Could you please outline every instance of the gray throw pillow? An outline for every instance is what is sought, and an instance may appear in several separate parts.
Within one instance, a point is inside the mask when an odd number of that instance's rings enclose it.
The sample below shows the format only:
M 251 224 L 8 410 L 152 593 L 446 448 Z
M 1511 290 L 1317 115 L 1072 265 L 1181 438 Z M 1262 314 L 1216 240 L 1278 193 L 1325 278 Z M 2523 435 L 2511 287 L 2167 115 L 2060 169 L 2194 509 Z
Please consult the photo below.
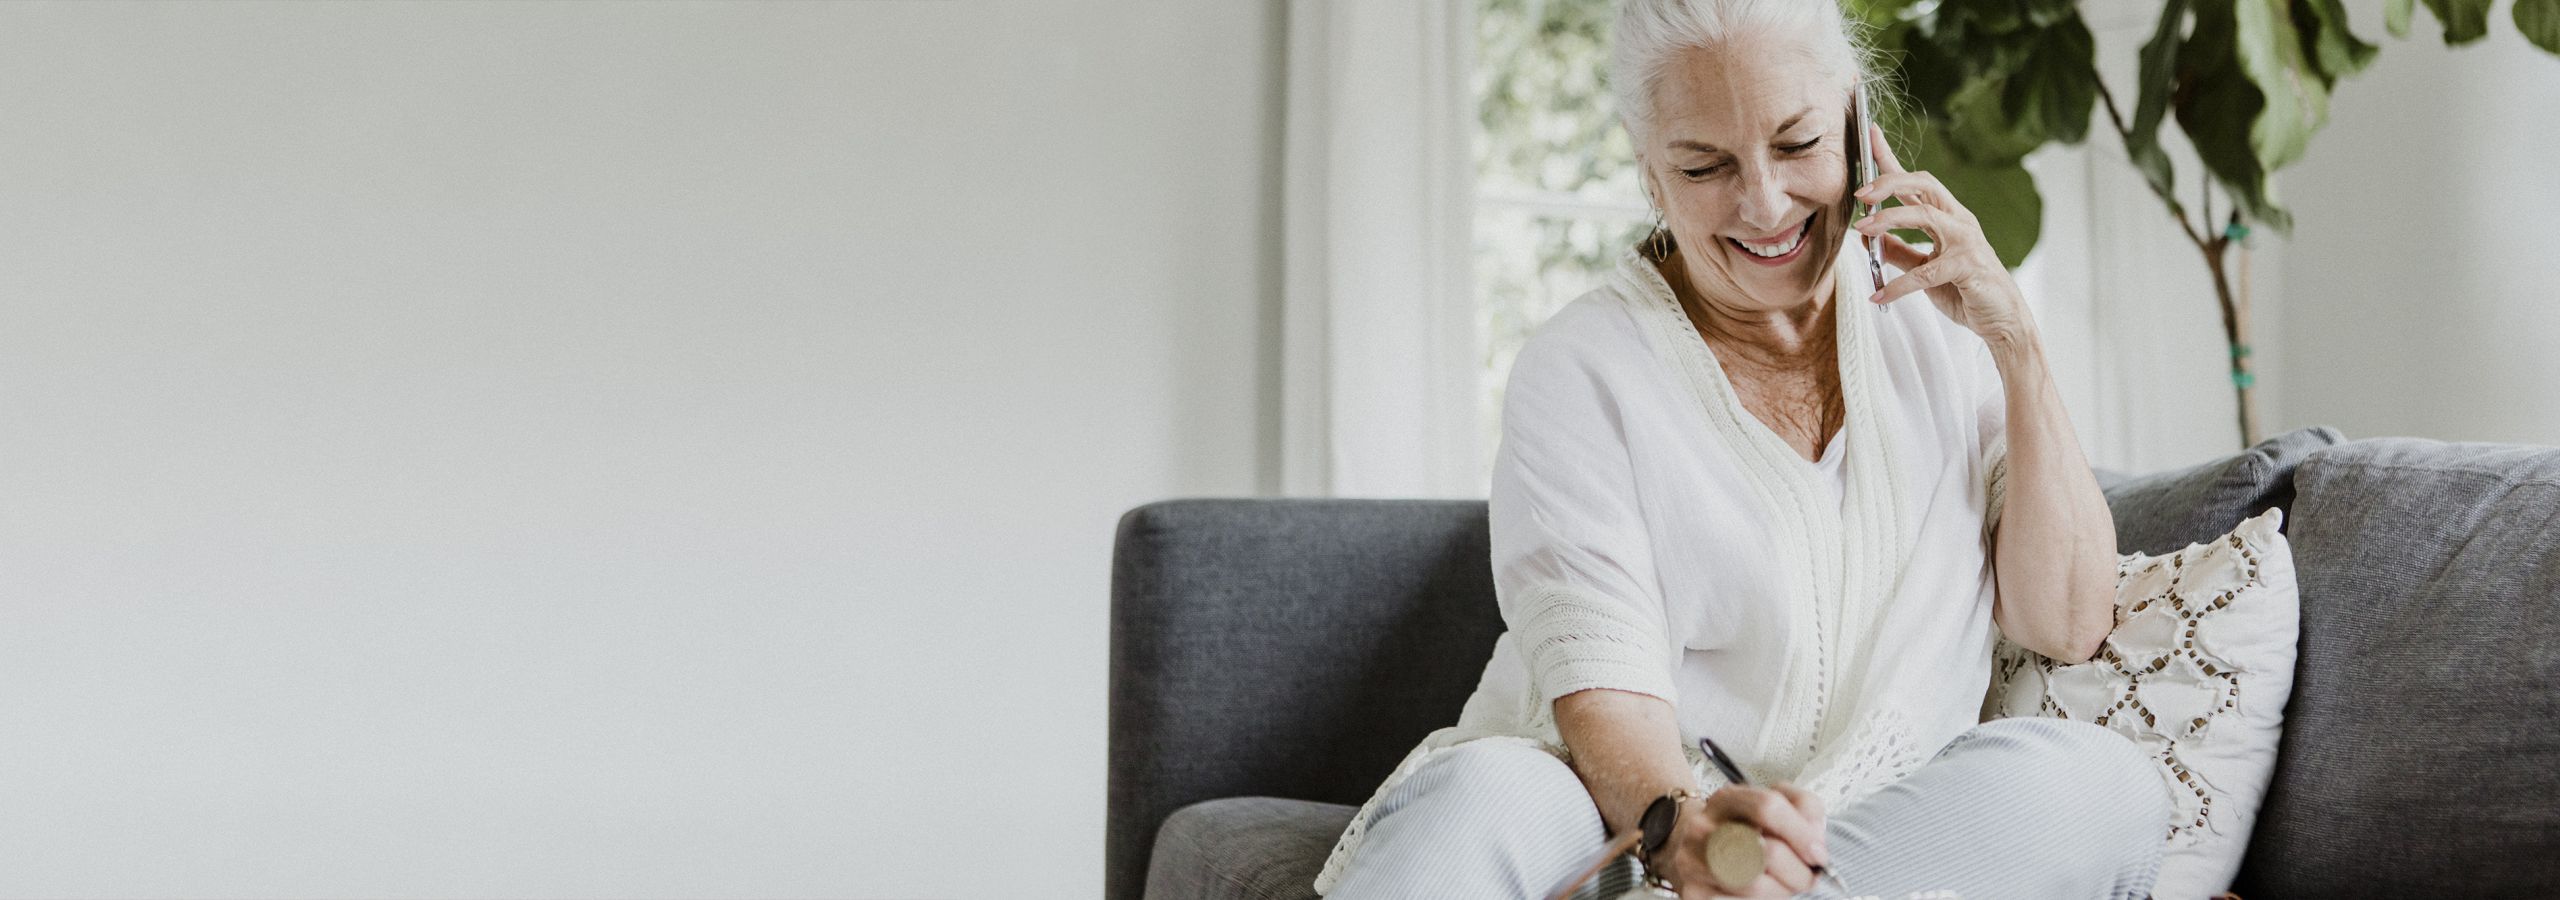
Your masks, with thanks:
M 2290 507 L 2293 497 L 2292 472 L 2309 454 L 2344 441 L 2343 435 L 2332 427 L 2314 426 L 2271 437 L 2245 451 L 2186 468 L 2132 477 L 2101 469 L 2096 473 L 2114 518 L 2119 554 L 2162 555 L 2227 534 L 2246 520 L 2273 507 Z
M 2560 448 L 2386 438 L 2356 442 L 2319 453 L 2300 467 L 2290 537 L 2298 570 L 2302 616 L 2296 677 L 2273 781 L 2234 890 L 2247 898 L 2560 897 L 2560 626 Z

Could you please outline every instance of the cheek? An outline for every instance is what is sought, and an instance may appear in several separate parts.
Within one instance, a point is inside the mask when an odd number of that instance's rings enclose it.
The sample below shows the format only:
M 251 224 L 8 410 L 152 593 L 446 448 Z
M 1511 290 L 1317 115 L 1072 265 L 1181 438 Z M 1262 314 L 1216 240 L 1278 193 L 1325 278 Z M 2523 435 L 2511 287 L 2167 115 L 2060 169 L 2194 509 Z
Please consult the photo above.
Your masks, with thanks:
M 1679 224 L 1708 229 L 1719 229 L 1733 219 L 1736 207 L 1728 192 L 1719 188 L 1712 182 L 1699 183 L 1683 181 L 1673 189 L 1670 200 L 1671 208 L 1665 211 L 1668 217 Z
M 1789 169 L 1790 179 L 1797 189 L 1794 193 L 1809 198 L 1825 201 L 1835 200 L 1846 196 L 1849 178 L 1843 157 L 1835 153 L 1817 155 L 1794 161 Z

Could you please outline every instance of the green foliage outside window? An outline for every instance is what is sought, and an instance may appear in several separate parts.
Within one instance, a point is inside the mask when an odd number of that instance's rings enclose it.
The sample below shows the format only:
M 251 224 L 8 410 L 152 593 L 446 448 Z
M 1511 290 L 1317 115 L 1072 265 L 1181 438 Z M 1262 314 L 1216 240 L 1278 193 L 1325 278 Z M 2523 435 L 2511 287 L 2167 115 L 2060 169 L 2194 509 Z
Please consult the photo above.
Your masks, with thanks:
M 1641 236 L 1650 219 L 1636 185 L 1633 155 L 1627 135 L 1618 127 L 1606 77 L 1608 39 L 1616 8 L 1609 0 L 1482 0 L 1478 15 L 1478 63 L 1474 74 L 1479 132 L 1474 146 L 1478 189 L 1474 245 L 1475 275 L 1485 337 L 1481 397 L 1483 446 L 1489 454 L 1497 445 L 1500 398 L 1512 359 L 1529 334 L 1558 308 L 1598 284 L 1617 255 Z

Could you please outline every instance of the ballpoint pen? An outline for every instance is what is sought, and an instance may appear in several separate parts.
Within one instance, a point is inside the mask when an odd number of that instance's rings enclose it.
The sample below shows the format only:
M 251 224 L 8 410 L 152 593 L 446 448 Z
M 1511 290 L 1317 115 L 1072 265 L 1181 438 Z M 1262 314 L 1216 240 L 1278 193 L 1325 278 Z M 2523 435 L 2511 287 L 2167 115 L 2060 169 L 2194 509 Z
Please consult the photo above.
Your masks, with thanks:
M 1707 855 L 1710 869 L 1719 882 L 1732 885 L 1747 885 L 1764 871 L 1764 840 L 1758 829 L 1746 823 L 1727 820 L 1709 834 Z M 1749 783 L 1737 765 L 1709 738 L 1700 736 L 1699 746 L 1703 754 L 1719 771 L 1730 784 L 1746 787 Z M 1828 877 L 1844 896 L 1851 893 L 1843 880 L 1825 865 L 1811 865 L 1810 870 L 1818 879 Z

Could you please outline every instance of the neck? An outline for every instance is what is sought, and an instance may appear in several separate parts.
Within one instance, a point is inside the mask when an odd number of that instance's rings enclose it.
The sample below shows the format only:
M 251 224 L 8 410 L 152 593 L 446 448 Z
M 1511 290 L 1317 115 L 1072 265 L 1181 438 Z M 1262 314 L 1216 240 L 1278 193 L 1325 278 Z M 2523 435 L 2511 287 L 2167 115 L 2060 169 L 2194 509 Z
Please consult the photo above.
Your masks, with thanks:
M 1665 279 L 1704 336 L 1744 350 L 1763 361 L 1773 363 L 1811 360 L 1828 356 L 1837 341 L 1836 306 L 1832 302 L 1834 279 L 1827 269 L 1808 298 L 1791 306 L 1771 308 L 1742 305 L 1695 290 L 1679 254 L 1675 252 L 1665 262 Z

